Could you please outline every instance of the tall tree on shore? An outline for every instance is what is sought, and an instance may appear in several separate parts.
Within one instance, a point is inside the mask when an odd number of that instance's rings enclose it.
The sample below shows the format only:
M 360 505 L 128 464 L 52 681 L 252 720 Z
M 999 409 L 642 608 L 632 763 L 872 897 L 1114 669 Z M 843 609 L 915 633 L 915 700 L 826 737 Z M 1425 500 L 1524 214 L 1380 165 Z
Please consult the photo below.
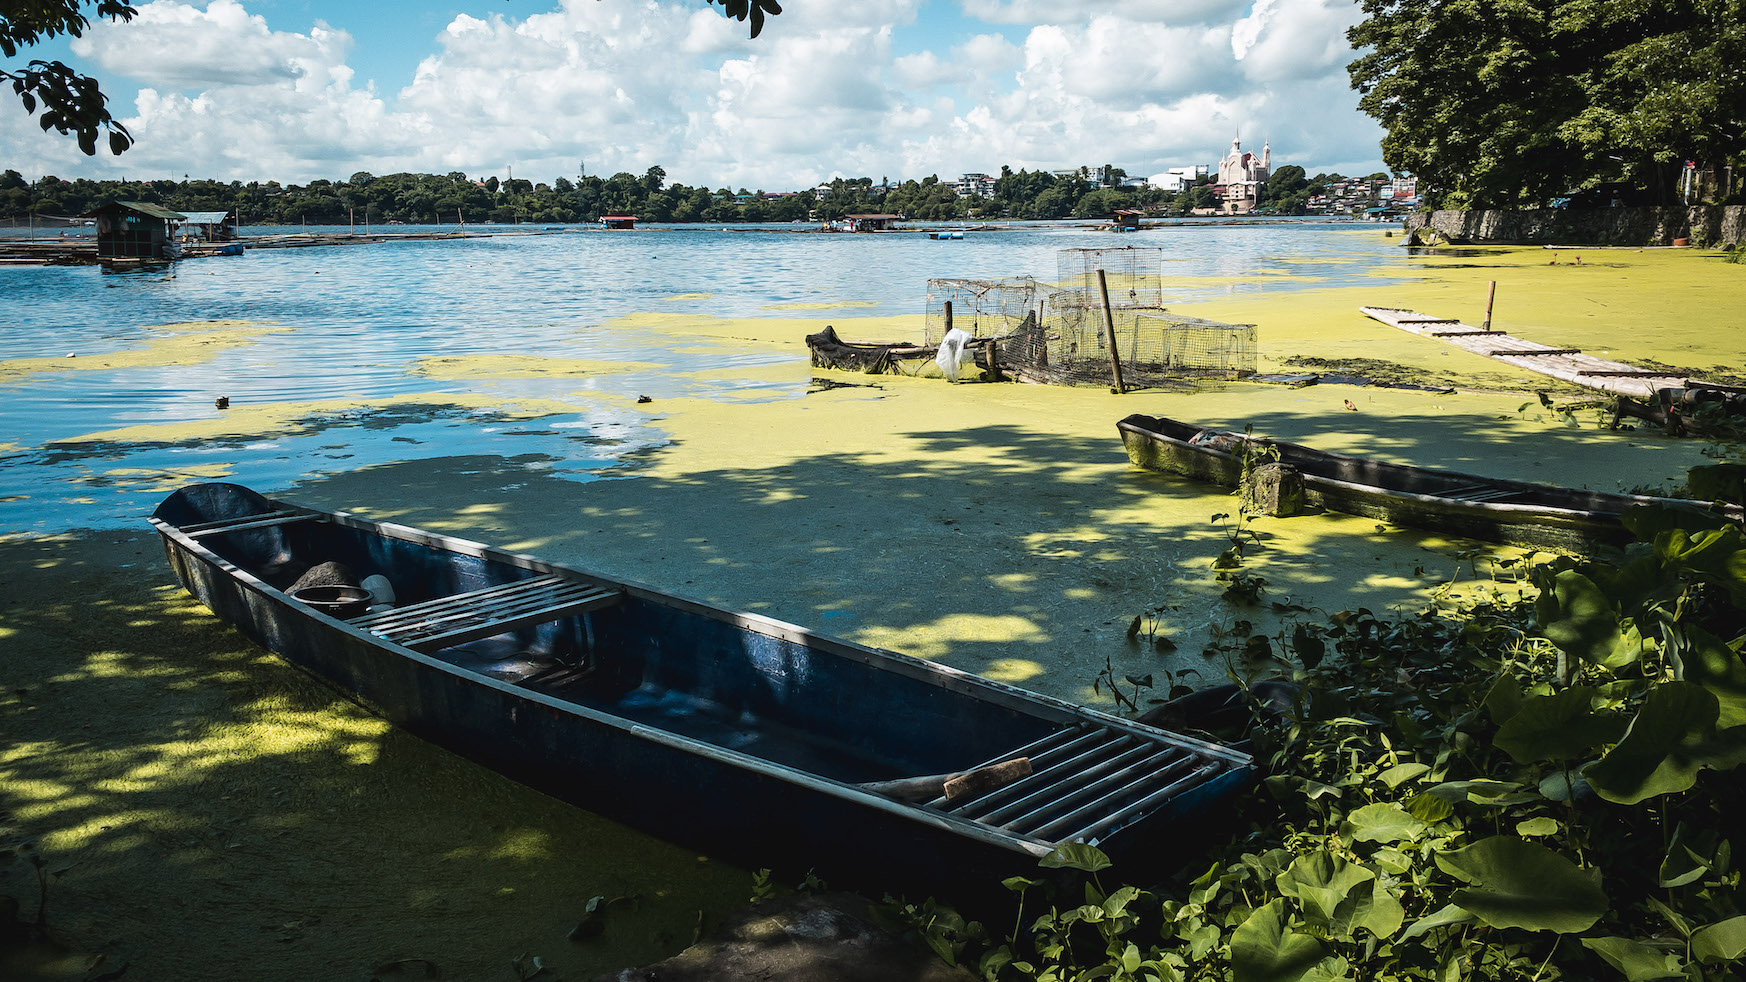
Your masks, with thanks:
M 58 61 L 33 60 L 21 69 L 0 68 L 0 81 L 9 82 L 27 113 L 37 114 L 41 128 L 74 135 L 84 154 L 95 155 L 98 137 L 106 131 L 109 150 L 118 156 L 134 143 L 130 132 L 110 114 L 99 82 Z M 0 0 L 0 55 L 10 58 L 42 41 L 63 35 L 82 36 L 94 17 L 128 23 L 138 11 L 126 0 Z M 777 0 L 707 0 L 712 4 L 720 4 L 725 16 L 750 22 L 750 37 L 757 38 L 767 17 L 782 13 Z
M 1394 169 L 1413 172 L 1449 207 L 1516 207 L 1537 204 L 1569 192 L 1616 182 L 1631 183 L 1659 201 L 1672 201 L 1676 176 L 1687 160 L 1717 167 L 1740 163 L 1746 121 L 1746 21 L 1746 0 L 1360 0 L 1365 17 L 1347 36 L 1361 56 L 1348 67 L 1363 110 L 1384 124 L 1383 159 Z

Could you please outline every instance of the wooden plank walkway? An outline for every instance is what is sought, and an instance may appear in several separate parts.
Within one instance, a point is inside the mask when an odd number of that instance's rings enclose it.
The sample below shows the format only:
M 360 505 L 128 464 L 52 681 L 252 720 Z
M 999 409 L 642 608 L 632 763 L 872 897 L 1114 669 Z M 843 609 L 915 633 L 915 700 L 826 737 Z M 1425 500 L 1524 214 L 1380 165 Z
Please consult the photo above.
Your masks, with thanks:
M 1686 389 L 1693 383 L 1686 377 L 1588 355 L 1575 348 L 1557 348 L 1494 331 L 1487 331 L 1455 320 L 1432 317 L 1409 310 L 1361 306 L 1360 311 L 1371 318 L 1410 333 L 1442 340 L 1454 346 L 1516 367 L 1615 395 L 1653 401 L 1660 389 Z

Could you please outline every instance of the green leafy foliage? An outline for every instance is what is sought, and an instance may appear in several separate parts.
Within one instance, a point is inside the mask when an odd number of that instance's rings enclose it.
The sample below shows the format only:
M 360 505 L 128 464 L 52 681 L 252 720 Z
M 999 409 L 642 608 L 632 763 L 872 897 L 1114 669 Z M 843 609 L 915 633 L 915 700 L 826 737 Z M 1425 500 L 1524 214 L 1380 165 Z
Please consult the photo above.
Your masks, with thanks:
M 1439 855 L 1436 862 L 1447 871 L 1471 885 L 1454 891 L 1453 903 L 1496 928 L 1518 927 L 1530 930 L 1577 934 L 1593 926 L 1608 909 L 1608 900 L 1599 882 L 1599 870 L 1585 870 L 1556 852 L 1512 835 L 1489 837 L 1463 849 Z
M 959 957 L 989 980 L 1139 979 L 1236 982 L 1329 980 L 1684 979 L 1713 982 L 1739 978 L 1746 953 L 1746 922 L 1732 850 L 1746 791 L 1740 779 L 1746 616 L 1733 588 L 1746 539 L 1697 518 L 1665 513 L 1634 519 L 1651 537 L 1608 562 L 1562 559 L 1529 569 L 1513 564 L 1488 587 L 1415 615 L 1385 618 L 1360 609 L 1283 629 L 1270 664 L 1309 692 L 1279 723 L 1252 730 L 1256 756 L 1267 764 L 1266 791 L 1248 797 L 1226 840 L 1190 850 L 1193 864 L 1160 883 L 1103 888 L 1123 871 L 1090 847 L 1066 846 L 1049 859 L 1053 875 L 1007 882 L 1024 903 L 1007 934 Z
M 1643 204 L 1677 204 L 1676 181 L 1687 159 L 1719 168 L 1740 163 L 1740 106 L 1746 105 L 1746 77 L 1733 68 L 1746 59 L 1746 22 L 1739 0 L 1639 0 L 1623 4 L 1586 0 L 1534 0 L 1500 3 L 1434 0 L 1361 0 L 1364 17 L 1347 35 L 1360 56 L 1348 66 L 1362 109 L 1384 125 L 1383 158 L 1392 168 L 1412 172 L 1441 196 L 1441 207 L 1501 208 L 1535 206 L 1586 188 Z
M 1315 937 L 1291 932 L 1285 900 L 1276 900 L 1255 911 L 1233 932 L 1230 951 L 1235 982 L 1284 982 L 1301 979 L 1329 955 L 1326 946 Z
M 107 143 L 112 153 L 121 154 L 132 144 L 132 137 L 124 126 L 113 119 L 97 81 L 58 61 L 33 60 L 21 69 L 0 68 L 0 80 L 9 82 L 26 113 L 36 114 L 40 128 L 74 136 L 83 154 L 95 155 L 98 138 L 107 132 Z M 0 14 L 0 56 L 15 57 L 19 50 L 62 35 L 78 37 L 90 26 L 90 16 L 127 22 L 137 13 L 133 6 L 119 0 L 48 0 L 44 2 L 8 3 Z

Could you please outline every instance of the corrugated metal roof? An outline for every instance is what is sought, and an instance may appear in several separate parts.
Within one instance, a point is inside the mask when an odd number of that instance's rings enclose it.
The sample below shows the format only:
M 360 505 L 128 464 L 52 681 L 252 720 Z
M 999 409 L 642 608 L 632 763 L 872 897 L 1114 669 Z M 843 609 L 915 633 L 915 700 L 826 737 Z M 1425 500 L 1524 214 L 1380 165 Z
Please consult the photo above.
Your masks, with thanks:
M 116 205 L 145 214 L 149 216 L 169 220 L 181 220 L 184 216 L 180 213 L 158 205 L 138 202 L 116 201 Z
M 137 212 L 148 216 L 171 221 L 178 221 L 184 217 L 181 213 L 153 204 L 137 202 L 119 201 L 113 201 L 92 209 L 81 216 L 87 218 L 96 217 L 112 206 Z
M 207 212 L 185 212 L 182 219 L 190 224 L 221 224 L 226 221 L 229 215 L 229 211 L 211 211 Z

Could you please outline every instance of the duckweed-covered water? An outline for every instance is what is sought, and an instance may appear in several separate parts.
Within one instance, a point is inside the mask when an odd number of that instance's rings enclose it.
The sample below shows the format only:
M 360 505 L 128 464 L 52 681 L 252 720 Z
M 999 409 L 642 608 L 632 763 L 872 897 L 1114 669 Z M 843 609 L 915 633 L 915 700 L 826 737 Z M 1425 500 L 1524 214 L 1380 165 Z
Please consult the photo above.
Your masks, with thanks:
M 805 379 L 760 377 L 759 370 L 807 359 L 802 337 L 815 318 L 882 324 L 925 312 L 929 278 L 1056 277 L 1058 250 L 1136 245 L 1163 249 L 1171 303 L 1348 284 L 1405 263 L 1404 250 L 1369 226 L 1303 225 L 1184 225 L 1124 237 L 1079 226 L 1029 226 L 937 242 L 922 234 L 826 235 L 789 228 L 688 227 L 617 233 L 582 231 L 291 249 L 265 249 L 122 274 L 91 267 L 0 267 L 0 295 L 8 300 L 0 365 L 0 534 L 133 525 L 169 487 L 218 475 L 271 490 L 314 476 L 397 461 L 482 455 L 526 460 L 567 479 L 586 480 L 614 474 L 666 439 L 638 399 L 783 400 L 804 395 Z M 687 333 L 687 322 L 795 318 L 791 343 L 745 346 Z M 664 316 L 672 328 L 649 331 L 636 317 Z

